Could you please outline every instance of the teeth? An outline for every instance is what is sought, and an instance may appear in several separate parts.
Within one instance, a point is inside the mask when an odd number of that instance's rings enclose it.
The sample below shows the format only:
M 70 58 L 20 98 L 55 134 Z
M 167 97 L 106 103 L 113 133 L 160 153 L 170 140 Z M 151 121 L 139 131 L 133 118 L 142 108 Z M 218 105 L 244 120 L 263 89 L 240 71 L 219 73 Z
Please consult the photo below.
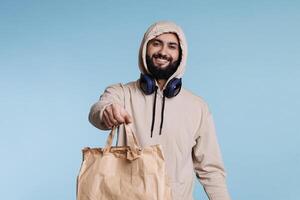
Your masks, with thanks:
M 167 60 L 166 59 L 158 58 L 156 59 L 159 61 L 167 62 Z
M 164 65 L 170 62 L 169 61 L 168 59 L 156 57 L 156 59 L 154 56 L 154 60 L 157 64 L 162 65 Z

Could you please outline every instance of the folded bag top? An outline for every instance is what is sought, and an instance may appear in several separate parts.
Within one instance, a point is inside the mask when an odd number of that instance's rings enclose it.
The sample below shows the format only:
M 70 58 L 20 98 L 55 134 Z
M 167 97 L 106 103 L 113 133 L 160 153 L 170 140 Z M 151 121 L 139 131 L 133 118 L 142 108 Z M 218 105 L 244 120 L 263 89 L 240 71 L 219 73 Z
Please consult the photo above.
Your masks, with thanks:
M 107 139 L 105 148 L 103 150 L 104 154 L 120 151 L 124 150 L 126 154 L 126 159 L 131 160 L 138 158 L 141 153 L 141 149 L 142 150 L 139 144 L 135 135 L 129 125 L 124 124 L 125 130 L 126 139 L 127 147 L 112 147 L 112 142 L 115 135 L 116 126 L 113 126 L 113 127 Z

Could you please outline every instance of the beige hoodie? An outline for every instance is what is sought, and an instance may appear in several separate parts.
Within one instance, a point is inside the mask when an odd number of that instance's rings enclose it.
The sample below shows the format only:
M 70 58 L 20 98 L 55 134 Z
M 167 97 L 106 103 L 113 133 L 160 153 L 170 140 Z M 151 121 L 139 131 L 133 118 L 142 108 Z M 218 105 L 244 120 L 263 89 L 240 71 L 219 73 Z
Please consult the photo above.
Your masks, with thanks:
M 171 182 L 173 197 L 174 200 L 192 200 L 195 173 L 203 187 L 210 200 L 230 200 L 225 179 L 225 173 L 220 151 L 216 135 L 212 116 L 205 101 L 200 97 L 183 88 L 177 96 L 165 99 L 164 119 L 163 123 L 162 134 L 159 136 L 163 95 L 163 91 L 158 89 L 156 103 L 155 121 L 153 133 L 153 137 L 150 137 L 154 99 L 154 93 L 150 95 L 145 95 L 139 87 L 139 80 L 125 84 L 115 84 L 108 87 L 101 96 L 99 101 L 94 104 L 90 110 L 89 119 L 92 124 L 98 128 L 103 130 L 107 130 L 102 120 L 102 114 L 105 108 L 113 103 L 117 103 L 125 108 L 133 118 L 132 129 L 136 134 L 141 146 L 145 146 L 157 144 L 161 144 L 165 155 L 167 172 Z M 149 73 L 146 63 L 146 48 L 148 41 L 163 33 L 171 32 L 177 34 L 182 51 L 182 60 L 176 72 L 170 77 L 168 81 L 174 77 L 181 78 L 184 72 L 187 58 L 187 44 L 183 33 L 180 27 L 171 22 L 164 21 L 155 23 L 147 30 L 142 41 L 139 53 L 139 66 L 141 73 L 145 74 Z M 124 145 L 124 129 L 121 129 L 119 134 L 118 145 Z

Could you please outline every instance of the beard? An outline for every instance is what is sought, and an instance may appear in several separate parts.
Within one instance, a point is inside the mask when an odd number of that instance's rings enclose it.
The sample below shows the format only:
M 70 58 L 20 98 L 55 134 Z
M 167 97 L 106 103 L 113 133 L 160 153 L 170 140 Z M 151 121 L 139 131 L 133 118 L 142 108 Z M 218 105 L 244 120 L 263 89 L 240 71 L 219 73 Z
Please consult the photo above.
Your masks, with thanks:
M 150 56 L 146 55 L 146 62 L 148 69 L 152 76 L 156 79 L 169 79 L 176 71 L 180 63 L 181 59 L 175 60 L 177 61 L 172 62 L 172 60 L 170 60 L 170 64 L 167 66 L 163 68 L 161 68 L 157 66 L 153 63 L 152 59 Z M 157 54 L 159 55 L 154 54 L 153 57 L 162 57 L 164 56 Z

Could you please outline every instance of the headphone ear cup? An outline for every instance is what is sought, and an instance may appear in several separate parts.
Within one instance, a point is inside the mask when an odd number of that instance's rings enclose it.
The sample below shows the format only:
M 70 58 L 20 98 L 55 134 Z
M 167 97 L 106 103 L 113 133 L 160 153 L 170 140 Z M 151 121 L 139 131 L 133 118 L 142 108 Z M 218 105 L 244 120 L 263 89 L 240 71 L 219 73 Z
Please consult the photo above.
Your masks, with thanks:
M 164 91 L 164 95 L 168 98 L 170 98 L 174 97 L 179 94 L 179 93 L 181 89 L 182 83 L 182 79 L 180 78 L 174 78 L 170 80 L 167 85 Z
M 140 86 L 143 92 L 147 95 L 148 95 L 152 94 L 155 90 L 156 84 L 155 85 L 155 80 L 150 76 L 146 74 L 141 74 L 140 77 L 140 82 L 139 80 Z

